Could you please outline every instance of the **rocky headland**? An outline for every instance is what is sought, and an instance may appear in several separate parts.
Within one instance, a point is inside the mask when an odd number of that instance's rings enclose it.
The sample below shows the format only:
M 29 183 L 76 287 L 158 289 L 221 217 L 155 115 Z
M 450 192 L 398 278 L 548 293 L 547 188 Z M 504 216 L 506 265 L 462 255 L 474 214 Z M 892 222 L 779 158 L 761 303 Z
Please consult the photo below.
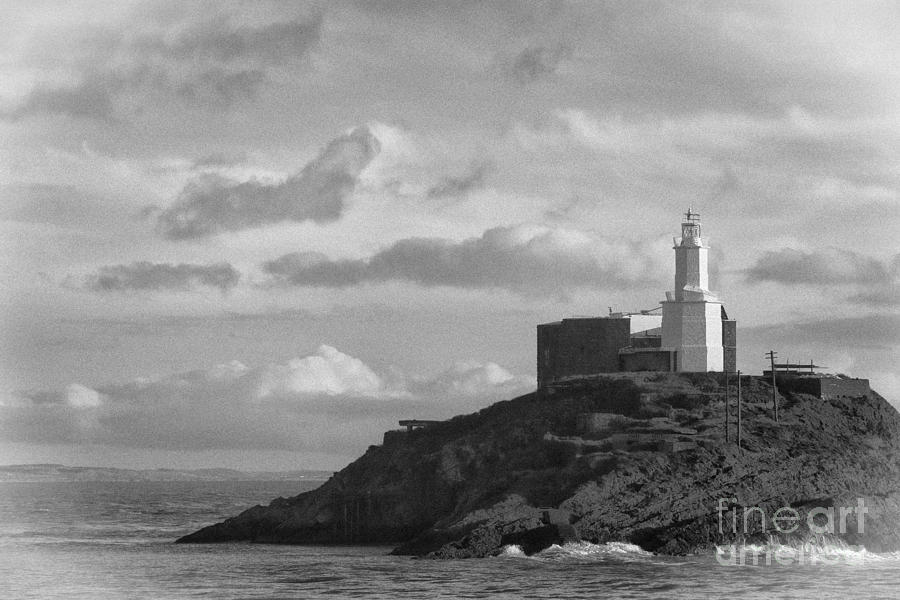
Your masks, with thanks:
M 729 441 L 725 437 L 724 375 L 649 373 L 591 378 L 548 393 L 529 394 L 417 430 L 388 432 L 382 445 L 375 446 L 315 490 L 259 506 L 177 540 L 181 543 L 241 541 L 292 544 L 395 544 L 394 553 L 445 558 L 482 557 L 497 553 L 506 544 L 517 543 L 528 553 L 575 537 L 594 542 L 630 542 L 655 553 L 680 554 L 712 551 L 716 545 L 766 540 L 774 533 L 786 544 L 820 538 L 832 508 L 835 527 L 828 537 L 875 552 L 900 550 L 900 413 L 874 391 L 864 397 L 825 399 L 790 393 L 779 396 L 779 422 L 774 419 L 770 386 L 753 377 L 743 377 L 742 444 L 738 448 L 733 395 Z M 794 510 L 780 513 L 782 530 L 793 528 L 786 515 L 796 514 L 795 531 L 777 533 L 771 518 L 784 507 Z M 745 508 L 754 507 L 745 521 Z

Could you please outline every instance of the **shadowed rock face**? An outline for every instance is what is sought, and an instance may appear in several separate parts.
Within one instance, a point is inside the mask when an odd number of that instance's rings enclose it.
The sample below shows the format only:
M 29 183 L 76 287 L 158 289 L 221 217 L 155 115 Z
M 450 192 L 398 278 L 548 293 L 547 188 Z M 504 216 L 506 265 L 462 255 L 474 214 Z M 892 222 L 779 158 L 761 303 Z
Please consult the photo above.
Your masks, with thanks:
M 530 394 L 412 432 L 390 436 L 387 446 L 375 446 L 316 490 L 249 509 L 235 517 L 179 539 L 181 543 L 237 541 L 299 544 L 400 543 L 394 553 L 456 558 L 485 556 L 498 552 L 504 540 L 556 538 L 524 533 L 542 527 L 540 507 L 558 507 L 569 513 L 571 525 L 581 538 L 596 542 L 626 541 L 651 551 L 673 554 L 708 551 L 718 544 L 765 539 L 774 532 L 771 518 L 780 507 L 792 507 L 800 517 L 797 530 L 781 538 L 809 539 L 808 512 L 819 513 L 814 524 L 825 521 L 828 507 L 834 507 L 835 537 L 873 551 L 900 550 L 900 414 L 876 393 L 864 398 L 823 400 L 799 394 L 781 398 L 780 423 L 771 419 L 771 390 L 764 382 L 744 378 L 743 452 L 724 439 L 722 379 L 714 375 L 653 374 L 626 378 L 600 378 L 546 397 Z M 618 413 L 605 427 L 588 434 L 577 429 L 578 415 L 591 412 Z M 841 518 L 840 507 L 857 507 L 860 497 L 868 511 L 861 520 L 853 513 Z M 749 515 L 744 527 L 744 507 L 760 507 Z M 782 520 L 782 529 L 791 529 L 791 522 Z M 764 528 L 759 513 L 767 516 Z

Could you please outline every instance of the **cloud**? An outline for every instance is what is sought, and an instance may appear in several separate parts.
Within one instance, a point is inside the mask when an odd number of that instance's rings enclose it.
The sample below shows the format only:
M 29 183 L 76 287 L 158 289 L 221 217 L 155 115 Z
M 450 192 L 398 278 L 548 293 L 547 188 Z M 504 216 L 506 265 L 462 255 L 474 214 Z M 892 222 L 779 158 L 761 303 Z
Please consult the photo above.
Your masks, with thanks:
M 764 338 L 785 346 L 798 345 L 815 348 L 866 349 L 890 349 L 900 345 L 900 315 L 890 314 L 872 314 L 857 317 L 835 318 L 784 323 L 742 329 L 741 335 L 756 339 Z
M 534 46 L 523 49 L 520 53 L 515 56 L 509 68 L 511 76 L 518 82 L 523 84 L 530 83 L 551 75 L 555 73 L 562 62 L 572 56 L 572 50 L 567 46 L 559 45 L 554 47 Z
M 511 397 L 517 393 L 533 388 L 536 384 L 534 378 L 518 377 L 494 362 L 461 361 L 456 363 L 448 369 L 430 378 L 420 378 L 410 384 L 412 390 L 418 395 L 437 398 L 451 396 L 479 396 L 509 393 Z
M 900 271 L 897 267 L 900 262 L 895 258 L 893 266 L 887 265 L 876 259 L 841 248 L 827 248 L 809 252 L 787 248 L 765 252 L 746 272 L 747 281 L 756 282 L 770 281 L 786 284 L 810 284 L 814 285 L 853 284 L 884 285 L 889 283 L 900 275 Z
M 125 31 L 99 26 L 83 30 L 67 31 L 63 35 L 71 41 L 64 60 L 69 74 L 62 82 L 56 74 L 60 69 L 46 69 L 47 76 L 32 87 L 16 105 L 0 113 L 0 118 L 15 120 L 31 115 L 54 114 L 97 120 L 116 120 L 118 107 L 155 101 L 162 97 L 174 97 L 204 108 L 227 108 L 240 101 L 255 98 L 259 90 L 268 80 L 271 69 L 306 55 L 319 42 L 323 22 L 321 14 L 304 19 L 253 26 L 237 24 L 225 15 L 214 13 L 203 20 L 169 24 L 170 32 L 141 31 L 139 25 L 124 26 Z M 33 39 L 34 46 L 56 48 L 57 40 Z
M 875 307 L 889 307 L 900 306 L 900 284 L 896 283 L 884 285 L 871 290 L 858 293 L 853 295 L 848 298 L 849 301 Z
M 630 286 L 643 279 L 652 261 L 643 251 L 633 245 L 599 240 L 581 232 L 540 226 L 519 226 L 489 229 L 480 237 L 457 242 L 438 238 L 412 238 L 401 240 L 366 259 L 331 260 L 318 253 L 305 252 L 289 254 L 263 264 L 263 269 L 276 284 L 341 288 L 369 282 L 408 281 L 424 286 L 446 286 L 473 289 L 505 288 L 527 295 L 555 294 L 571 288 L 601 285 Z
M 78 408 L 91 408 L 100 406 L 104 400 L 102 395 L 97 391 L 79 384 L 73 383 L 68 386 L 65 391 L 65 404 Z
M 198 285 L 216 287 L 224 293 L 236 285 L 240 278 L 240 274 L 232 265 L 223 262 L 209 265 L 154 263 L 144 261 L 129 264 L 104 266 L 95 274 L 87 277 L 85 287 L 91 290 L 101 292 L 132 290 L 186 290 Z
M 491 164 L 487 162 L 482 162 L 473 165 L 469 171 L 459 176 L 451 176 L 445 177 L 428 189 L 426 194 L 428 198 L 434 199 L 438 198 L 463 196 L 469 192 L 481 188 L 484 184 L 485 178 L 492 168 Z
M 354 190 L 361 172 L 379 152 L 379 142 L 366 127 L 360 127 L 331 141 L 316 158 L 303 167 L 301 171 L 280 183 L 268 184 L 254 180 L 238 182 L 217 175 L 207 174 L 196 179 L 186 186 L 174 204 L 161 212 L 157 218 L 157 228 L 166 238 L 178 240 L 204 237 L 227 231 L 235 231 L 288 221 L 300 222 L 311 221 L 322 223 L 337 220 L 341 215 L 346 199 Z
M 19 104 L 10 109 L 0 110 L 0 119 L 15 121 L 33 115 L 63 115 L 74 118 L 93 119 L 99 121 L 115 121 L 115 112 L 114 99 L 116 91 L 107 78 L 99 80 L 87 80 L 77 84 L 57 86 L 50 84 L 40 84 L 30 91 Z
M 716 110 L 765 113 L 794 102 L 836 114 L 871 109 L 881 110 L 897 80 L 888 72 L 891 55 L 896 53 L 897 42 L 880 23 L 897 17 L 890 4 L 872 4 L 867 12 L 839 4 L 825 6 L 768 4 L 650 5 L 639 3 L 616 3 L 613 7 L 601 5 L 581 15 L 595 22 L 589 37 L 579 45 L 579 53 L 590 65 L 588 76 L 604 80 L 602 101 L 609 106 L 672 113 Z
M 352 456 L 380 439 L 384 430 L 396 427 L 397 420 L 416 414 L 439 419 L 486 406 L 491 402 L 533 389 L 533 380 L 517 377 L 495 363 L 462 362 L 433 377 L 407 377 L 393 370 L 381 375 L 361 360 L 323 344 L 315 353 L 281 363 L 252 368 L 236 360 L 206 369 L 93 388 L 74 383 L 62 391 L 0 396 L 0 441 L 39 443 L 100 444 L 114 447 L 194 450 L 217 449 L 313 450 Z
M 30 91 L 21 103 L 12 109 L 0 112 L 0 119 L 17 120 L 32 114 L 59 114 L 77 118 L 84 118 L 105 121 L 114 119 L 114 96 L 123 87 L 123 80 L 111 75 L 90 74 L 77 84 L 57 86 L 45 83 L 40 84 Z
M 258 69 L 249 69 L 234 71 L 229 71 L 219 68 L 213 68 L 201 72 L 191 79 L 179 84 L 176 90 L 177 95 L 198 104 L 213 102 L 223 107 L 228 107 L 239 101 L 253 99 L 265 80 L 265 73 Z
M 262 372 L 260 385 L 258 393 L 260 397 L 281 396 L 296 394 L 325 394 L 329 396 L 344 395 L 354 395 L 375 397 L 384 393 L 384 381 L 360 360 L 342 353 L 330 346 L 321 345 L 315 355 L 291 360 L 287 364 L 270 366 Z
M 320 39 L 323 20 L 320 14 L 307 20 L 297 20 L 286 22 L 277 22 L 257 27 L 235 25 L 226 17 L 218 16 L 208 21 L 199 23 L 189 28 L 172 43 L 168 43 L 162 38 L 151 37 L 140 40 L 137 47 L 177 60 L 206 60 L 226 63 L 248 58 L 264 63 L 281 63 L 291 58 L 305 55 Z

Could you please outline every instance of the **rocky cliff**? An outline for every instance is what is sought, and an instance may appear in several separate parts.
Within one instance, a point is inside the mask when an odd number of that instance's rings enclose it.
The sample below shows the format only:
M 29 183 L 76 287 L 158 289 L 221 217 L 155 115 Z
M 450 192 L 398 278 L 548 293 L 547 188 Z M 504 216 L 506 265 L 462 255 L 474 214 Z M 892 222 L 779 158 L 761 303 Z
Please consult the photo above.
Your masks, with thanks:
M 412 432 L 394 432 L 316 490 L 251 509 L 177 540 L 182 543 L 245 541 L 294 544 L 397 543 L 394 553 L 451 557 L 487 556 L 526 531 L 541 530 L 544 507 L 558 508 L 581 538 L 597 542 L 627 541 L 651 551 L 674 554 L 711 550 L 714 545 L 765 538 L 774 531 L 771 519 L 779 508 L 792 508 L 799 517 L 796 531 L 780 536 L 808 540 L 834 509 L 834 537 L 873 551 L 900 550 L 900 414 L 879 395 L 823 400 L 801 394 L 780 395 L 780 421 L 773 420 L 771 390 L 766 383 L 749 377 L 743 378 L 742 447 L 738 449 L 734 421 L 726 443 L 724 421 L 724 380 L 722 375 L 647 374 L 591 379 L 547 395 L 530 394 Z M 842 515 L 842 507 L 857 507 L 857 512 Z M 813 531 L 808 527 L 810 510 L 815 517 Z M 791 521 L 781 520 L 782 529 L 790 530 Z M 757 507 L 745 520 L 745 507 Z

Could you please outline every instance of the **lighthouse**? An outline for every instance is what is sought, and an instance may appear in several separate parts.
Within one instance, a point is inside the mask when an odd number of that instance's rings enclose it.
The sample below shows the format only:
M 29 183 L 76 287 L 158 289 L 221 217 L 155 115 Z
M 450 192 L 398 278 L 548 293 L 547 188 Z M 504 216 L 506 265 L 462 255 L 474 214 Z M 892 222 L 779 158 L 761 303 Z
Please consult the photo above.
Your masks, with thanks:
M 615 312 L 610 308 L 608 315 L 593 317 L 579 316 L 537 325 L 537 377 L 539 389 L 549 389 L 601 373 L 635 371 L 656 372 L 679 371 L 684 372 L 735 371 L 737 351 L 737 322 L 729 318 L 722 303 L 714 292 L 709 290 L 708 265 L 708 247 L 703 241 L 699 214 L 689 208 L 681 225 L 681 237 L 674 238 L 675 262 L 675 289 L 666 293 L 666 299 L 654 308 Z
M 681 238 L 673 238 L 675 255 L 675 290 L 666 293 L 666 300 L 662 302 L 662 348 L 674 351 L 675 361 L 675 370 L 685 372 L 724 371 L 723 331 L 722 324 L 724 313 L 723 305 L 714 292 L 709 290 L 708 271 L 708 246 L 703 243 L 700 216 L 689 208 L 681 225 Z

